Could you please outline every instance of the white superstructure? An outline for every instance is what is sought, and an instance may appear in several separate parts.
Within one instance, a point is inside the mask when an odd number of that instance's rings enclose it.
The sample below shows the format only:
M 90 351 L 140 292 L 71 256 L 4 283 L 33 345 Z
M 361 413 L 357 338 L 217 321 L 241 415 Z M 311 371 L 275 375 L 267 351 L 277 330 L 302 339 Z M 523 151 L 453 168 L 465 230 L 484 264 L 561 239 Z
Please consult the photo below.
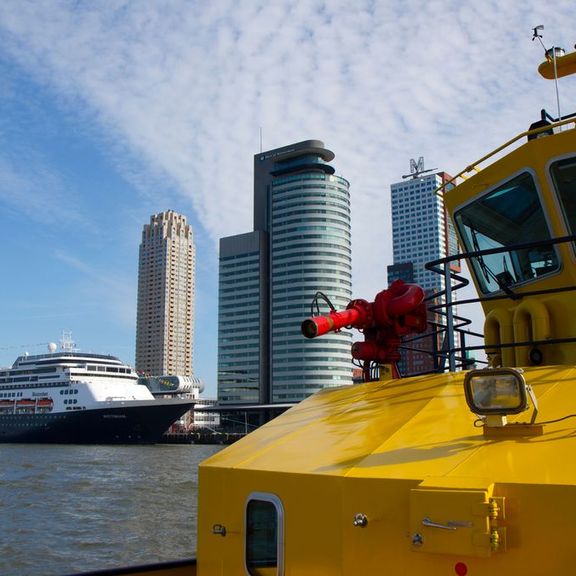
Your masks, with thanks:
M 14 412 L 25 409 L 27 413 L 41 406 L 43 412 L 62 412 L 94 408 L 103 403 L 111 404 L 120 401 L 153 400 L 151 392 L 144 386 L 138 384 L 138 377 L 134 369 L 112 356 L 86 353 L 62 351 L 48 354 L 18 357 L 11 368 L 0 370 L 0 413 Z M 43 399 L 52 401 L 49 411 L 46 402 L 36 402 Z

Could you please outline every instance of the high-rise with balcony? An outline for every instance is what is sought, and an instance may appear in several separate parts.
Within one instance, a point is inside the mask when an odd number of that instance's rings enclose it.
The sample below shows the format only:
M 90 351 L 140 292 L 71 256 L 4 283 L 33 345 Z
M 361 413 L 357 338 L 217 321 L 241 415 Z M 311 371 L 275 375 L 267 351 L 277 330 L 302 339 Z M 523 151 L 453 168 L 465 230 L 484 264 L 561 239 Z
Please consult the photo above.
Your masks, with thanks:
M 309 140 L 254 155 L 254 232 L 221 239 L 220 246 L 218 377 L 219 404 L 276 403 L 299 401 L 322 388 L 352 384 L 351 335 L 345 331 L 308 341 L 301 335 L 300 324 L 310 313 L 310 305 L 317 291 L 323 292 L 337 308 L 345 308 L 352 295 L 349 182 L 336 174 L 330 163 L 335 155 L 318 140 Z
M 136 354 L 136 368 L 139 372 L 151 375 L 170 375 L 193 376 L 194 299 L 195 291 L 195 251 L 192 228 L 187 222 L 186 217 L 170 210 L 151 216 L 149 224 L 144 225 L 139 255 Z

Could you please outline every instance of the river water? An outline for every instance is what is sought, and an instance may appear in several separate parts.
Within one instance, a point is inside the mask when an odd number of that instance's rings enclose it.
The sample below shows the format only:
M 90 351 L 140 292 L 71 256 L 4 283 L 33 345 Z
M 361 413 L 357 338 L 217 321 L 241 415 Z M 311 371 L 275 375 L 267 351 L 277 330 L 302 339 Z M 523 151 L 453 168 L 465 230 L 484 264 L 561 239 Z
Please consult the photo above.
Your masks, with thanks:
M 114 567 L 189 558 L 196 553 L 197 483 L 199 462 L 221 449 L 221 446 L 178 445 L 128 446 L 88 446 L 0 444 L 0 576 L 54 576 Z

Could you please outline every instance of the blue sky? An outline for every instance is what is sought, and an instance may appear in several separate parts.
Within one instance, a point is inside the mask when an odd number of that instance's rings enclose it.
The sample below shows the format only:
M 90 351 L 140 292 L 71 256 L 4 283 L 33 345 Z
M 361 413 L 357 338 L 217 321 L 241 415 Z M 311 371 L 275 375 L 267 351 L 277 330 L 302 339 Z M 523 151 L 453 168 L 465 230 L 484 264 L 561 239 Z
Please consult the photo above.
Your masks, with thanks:
M 391 258 L 389 186 L 409 171 L 409 160 L 423 155 L 427 166 L 454 173 L 536 121 L 542 107 L 555 111 L 554 84 L 539 79 L 536 69 L 544 54 L 539 43 L 530 41 L 533 26 L 544 24 L 543 42 L 571 49 L 575 43 L 573 2 L 556 2 L 553 12 L 541 1 L 444 0 L 300 1 L 214 0 L 210 3 L 187 0 L 3 0 L 0 4 L 0 365 L 8 365 L 22 352 L 38 353 L 69 329 L 81 350 L 116 354 L 132 364 L 134 356 L 138 248 L 142 227 L 152 214 L 170 208 L 187 215 L 194 228 L 197 249 L 195 369 L 211 394 L 216 394 L 217 248 L 220 237 L 252 230 L 252 168 L 262 132 L 265 150 L 312 138 L 322 140 L 336 155 L 335 170 L 351 182 L 355 297 L 371 298 L 384 287 Z M 573 78 L 559 83 L 563 112 L 575 111 Z

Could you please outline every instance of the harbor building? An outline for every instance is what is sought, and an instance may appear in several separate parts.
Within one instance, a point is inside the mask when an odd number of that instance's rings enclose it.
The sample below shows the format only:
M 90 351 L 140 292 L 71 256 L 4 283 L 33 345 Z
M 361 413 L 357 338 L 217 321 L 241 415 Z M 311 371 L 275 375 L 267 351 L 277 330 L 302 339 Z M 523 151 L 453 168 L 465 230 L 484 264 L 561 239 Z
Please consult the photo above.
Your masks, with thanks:
M 139 376 L 138 383 L 147 387 L 155 398 L 185 397 L 194 401 L 194 409 L 187 412 L 171 425 L 169 432 L 171 434 L 186 433 L 206 427 L 212 431 L 220 426 L 220 416 L 218 412 L 203 411 L 203 408 L 213 408 L 218 401 L 214 398 L 200 397 L 204 389 L 204 383 L 197 377 L 173 375 L 163 376 Z
M 337 309 L 345 308 L 352 296 L 349 182 L 336 174 L 330 163 L 335 156 L 320 140 L 309 140 L 254 155 L 254 231 L 220 240 L 219 291 L 218 385 L 219 405 L 261 404 L 270 405 L 298 402 L 320 389 L 352 383 L 351 334 L 345 331 L 327 335 L 317 340 L 304 339 L 300 331 L 300 323 L 311 314 L 311 303 L 318 291 L 326 295 Z M 328 313 L 325 305 L 319 312 Z
M 424 169 L 424 161 L 421 156 L 418 161 L 410 160 L 411 173 L 398 182 L 391 185 L 392 236 L 393 242 L 393 264 L 387 267 L 388 285 L 398 278 L 408 283 L 418 283 L 425 291 L 427 298 L 444 288 L 444 280 L 442 276 L 426 269 L 426 263 L 457 253 L 457 242 L 455 232 L 446 212 L 442 197 L 435 192 L 440 186 L 452 178 L 447 173 Z M 404 349 L 400 366 L 401 372 L 412 374 L 434 370 L 434 360 L 430 352 L 443 344 L 439 341 L 435 341 L 430 337 L 421 337 L 414 343 L 413 350 Z M 443 322 L 435 314 L 429 314 L 429 321 L 437 323 Z M 452 269 L 460 270 L 455 264 Z
M 188 224 L 185 216 L 171 210 L 151 216 L 149 224 L 144 225 L 139 253 L 136 349 L 136 368 L 139 373 L 149 375 L 168 375 L 193 376 L 194 301 L 195 291 L 195 250 L 192 227 Z

